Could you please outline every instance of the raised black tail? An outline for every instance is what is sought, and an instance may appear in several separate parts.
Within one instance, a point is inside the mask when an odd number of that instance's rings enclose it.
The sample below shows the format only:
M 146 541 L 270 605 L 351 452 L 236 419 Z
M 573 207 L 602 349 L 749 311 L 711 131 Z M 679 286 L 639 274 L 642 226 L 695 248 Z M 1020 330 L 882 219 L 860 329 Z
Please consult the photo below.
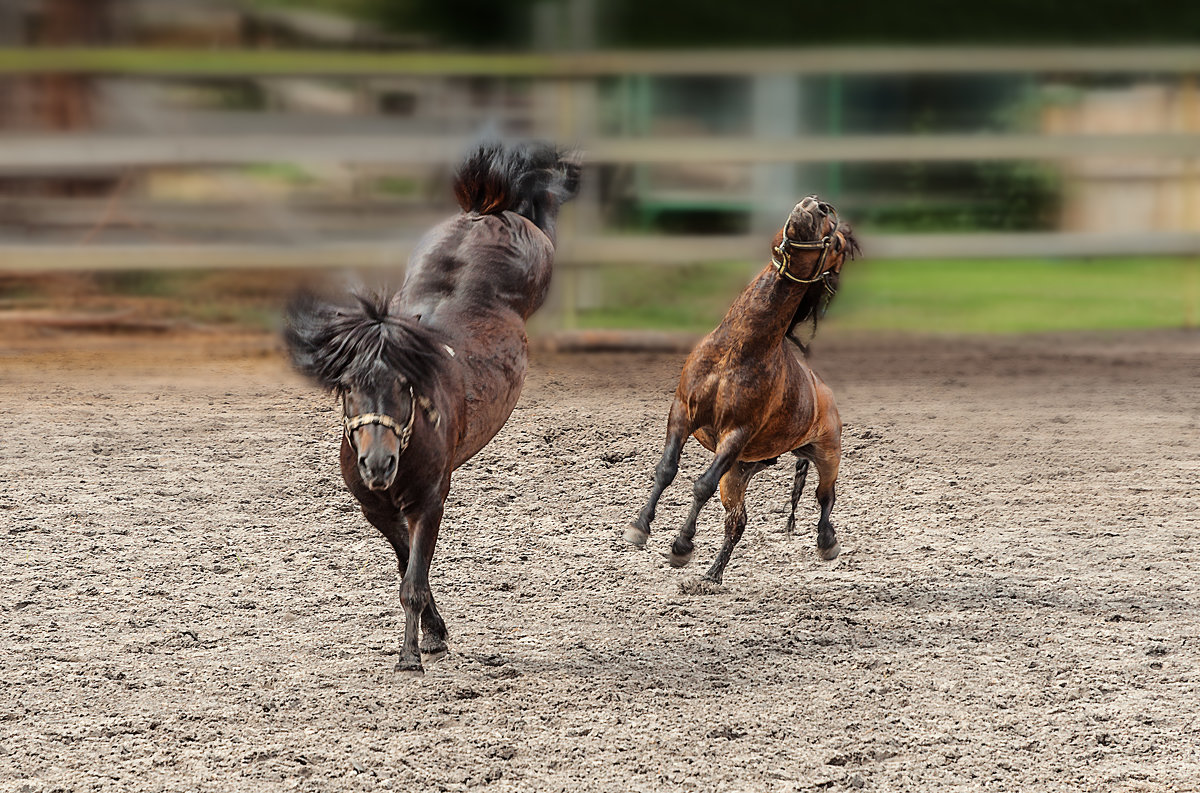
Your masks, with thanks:
M 576 195 L 579 185 L 580 165 L 550 143 L 532 141 L 508 145 L 495 141 L 486 141 L 477 145 L 466 157 L 457 169 L 454 180 L 454 191 L 457 201 L 464 211 L 482 214 L 497 214 L 504 211 L 513 211 L 529 219 L 553 239 L 559 206 Z

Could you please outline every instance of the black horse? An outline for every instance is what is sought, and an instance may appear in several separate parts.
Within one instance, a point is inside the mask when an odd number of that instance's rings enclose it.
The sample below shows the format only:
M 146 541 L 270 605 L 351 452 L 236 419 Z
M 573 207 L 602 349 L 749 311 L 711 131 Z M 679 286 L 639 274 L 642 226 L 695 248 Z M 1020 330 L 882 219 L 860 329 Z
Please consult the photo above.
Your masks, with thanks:
M 397 555 L 402 578 L 400 594 L 407 621 L 397 671 L 422 674 L 422 652 L 432 660 L 447 653 L 446 628 L 429 588 L 428 574 L 453 471 L 485 446 L 504 424 L 519 398 L 527 367 L 526 319 L 543 303 L 550 282 L 558 207 L 577 193 L 580 167 L 548 143 L 530 143 L 512 146 L 486 142 L 474 150 L 458 168 L 453 188 L 462 212 L 428 232 L 414 251 L 401 292 L 394 296 L 357 296 L 351 305 L 335 305 L 304 294 L 289 305 L 285 337 L 295 368 L 342 397 L 344 426 L 339 460 L 343 477 L 369 522 L 387 537 Z M 424 637 L 418 646 L 418 619 Z

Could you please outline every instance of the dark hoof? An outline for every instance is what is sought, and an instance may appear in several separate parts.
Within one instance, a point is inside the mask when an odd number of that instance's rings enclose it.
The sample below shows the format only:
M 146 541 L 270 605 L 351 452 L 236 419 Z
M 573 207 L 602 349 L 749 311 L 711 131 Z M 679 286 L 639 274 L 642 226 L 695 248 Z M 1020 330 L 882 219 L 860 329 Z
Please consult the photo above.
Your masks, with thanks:
M 622 538 L 630 544 L 636 547 L 641 548 L 645 546 L 648 540 L 648 532 L 632 524 L 626 528 Z
M 407 676 L 418 677 L 424 675 L 424 669 L 419 658 L 415 660 L 407 659 L 402 659 L 395 665 L 395 672 Z
M 690 551 L 685 554 L 677 554 L 673 552 L 664 552 L 662 555 L 673 568 L 681 568 L 686 566 L 690 563 L 694 551 Z
M 834 545 L 828 548 L 818 548 L 818 554 L 821 559 L 825 561 L 831 561 L 839 555 L 840 551 L 840 543 L 835 543 Z
M 426 662 L 435 662 L 445 657 L 448 653 L 448 646 L 446 640 L 426 637 L 421 642 L 420 649 L 422 656 L 422 660 Z

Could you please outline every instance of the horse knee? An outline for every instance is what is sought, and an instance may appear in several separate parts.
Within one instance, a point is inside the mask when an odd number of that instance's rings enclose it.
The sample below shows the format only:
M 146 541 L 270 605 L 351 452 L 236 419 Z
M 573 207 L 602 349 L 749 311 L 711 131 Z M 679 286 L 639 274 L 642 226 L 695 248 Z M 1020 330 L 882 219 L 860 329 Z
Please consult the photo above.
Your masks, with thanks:
M 693 486 L 693 494 L 696 499 L 701 502 L 705 502 L 710 499 L 717 489 L 717 482 L 713 482 L 702 476 L 702 477 L 696 480 Z
M 419 586 L 413 582 L 406 580 L 401 584 L 400 595 L 401 602 L 406 610 L 419 614 L 423 613 L 432 600 L 432 596 L 427 584 Z

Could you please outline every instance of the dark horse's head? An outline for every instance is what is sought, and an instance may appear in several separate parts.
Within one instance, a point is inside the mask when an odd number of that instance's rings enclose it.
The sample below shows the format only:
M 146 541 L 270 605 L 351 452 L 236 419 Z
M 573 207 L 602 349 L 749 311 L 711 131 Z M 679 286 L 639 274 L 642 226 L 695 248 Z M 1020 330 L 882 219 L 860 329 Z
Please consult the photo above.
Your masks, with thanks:
M 354 304 L 340 305 L 325 302 L 305 292 L 292 300 L 286 312 L 285 338 L 294 366 L 322 386 L 342 396 L 346 437 L 356 456 L 359 475 L 370 489 L 380 491 L 390 488 L 396 477 L 400 458 L 411 439 L 420 403 L 427 416 L 436 417 L 426 392 L 436 380 L 447 349 L 435 332 L 411 318 L 394 315 L 389 310 L 390 299 L 383 295 L 356 295 Z
M 842 267 L 847 256 L 852 258 L 861 251 L 850 226 L 840 220 L 833 206 L 812 194 L 796 204 L 774 241 L 773 258 L 782 278 L 788 279 L 806 290 L 789 325 L 787 336 L 806 352 L 806 348 L 794 335 L 795 327 L 805 322 L 811 322 L 813 331 L 837 291 Z

